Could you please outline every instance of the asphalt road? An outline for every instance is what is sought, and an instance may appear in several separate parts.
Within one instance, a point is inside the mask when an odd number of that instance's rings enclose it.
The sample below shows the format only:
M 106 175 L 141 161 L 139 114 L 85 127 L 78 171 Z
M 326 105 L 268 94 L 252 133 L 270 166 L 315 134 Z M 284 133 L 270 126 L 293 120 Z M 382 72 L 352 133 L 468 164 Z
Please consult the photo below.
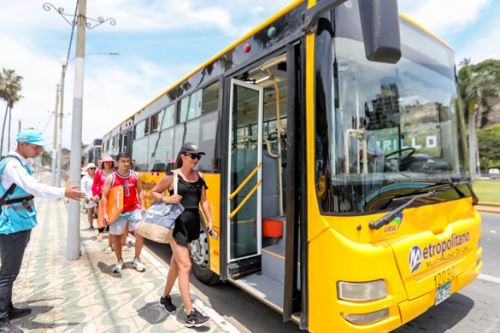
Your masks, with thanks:
M 438 306 L 431 308 L 424 314 L 395 331 L 392 333 L 440 333 L 444 332 L 459 333 L 496 333 L 500 332 L 500 215 L 482 213 L 483 228 L 482 232 L 483 258 L 484 266 L 480 278 Z M 281 315 L 229 283 L 215 286 L 207 286 L 200 282 L 193 276 L 192 283 L 209 301 L 214 310 L 242 332 L 301 332 L 296 324 L 289 322 L 284 324 L 281 320 Z M 162 260 L 169 261 L 171 253 L 168 246 L 148 242 L 148 248 L 157 254 Z

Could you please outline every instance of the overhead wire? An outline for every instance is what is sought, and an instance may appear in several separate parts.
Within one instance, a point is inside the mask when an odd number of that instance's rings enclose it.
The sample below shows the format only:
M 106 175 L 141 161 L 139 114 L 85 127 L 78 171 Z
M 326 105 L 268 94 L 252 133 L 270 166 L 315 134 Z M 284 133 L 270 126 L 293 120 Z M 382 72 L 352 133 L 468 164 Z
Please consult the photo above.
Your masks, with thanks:
M 71 48 L 73 40 L 75 27 L 76 27 L 78 18 L 77 15 L 78 8 L 79 4 L 79 0 L 77 0 L 76 3 L 73 18 L 74 16 L 74 21 L 72 27 L 70 37 L 65 64 L 65 68 L 67 68 L 71 51 Z

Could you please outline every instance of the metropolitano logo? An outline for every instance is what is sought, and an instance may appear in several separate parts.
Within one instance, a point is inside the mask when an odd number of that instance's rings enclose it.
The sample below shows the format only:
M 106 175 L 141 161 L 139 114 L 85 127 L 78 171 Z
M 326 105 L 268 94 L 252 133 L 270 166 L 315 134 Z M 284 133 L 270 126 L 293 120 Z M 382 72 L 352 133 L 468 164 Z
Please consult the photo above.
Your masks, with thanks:
M 422 252 L 419 246 L 415 245 L 410 251 L 409 260 L 410 269 L 411 273 L 413 273 L 419 269 L 422 263 Z
M 441 241 L 430 242 L 425 246 L 420 246 L 416 245 L 412 247 L 409 256 L 409 264 L 411 273 L 415 272 L 421 267 L 422 261 L 426 261 L 427 266 L 432 266 L 438 263 L 460 255 L 460 251 L 467 250 L 467 245 L 470 240 L 470 232 L 466 232 L 462 234 L 457 234 L 453 233 L 448 239 Z

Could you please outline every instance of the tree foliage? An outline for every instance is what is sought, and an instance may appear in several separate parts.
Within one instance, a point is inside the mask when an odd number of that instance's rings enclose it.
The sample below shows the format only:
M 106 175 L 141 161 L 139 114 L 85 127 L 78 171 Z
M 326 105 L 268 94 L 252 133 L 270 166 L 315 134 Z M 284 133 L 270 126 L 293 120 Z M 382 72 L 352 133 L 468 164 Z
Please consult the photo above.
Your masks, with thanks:
M 485 60 L 477 64 L 471 64 L 470 59 L 464 59 L 460 64 L 460 68 L 458 72 L 459 85 L 459 89 L 461 97 L 464 102 L 466 117 L 471 113 L 480 112 L 478 113 L 488 112 L 491 108 L 491 98 L 500 96 L 500 60 L 491 59 Z
M 9 136 L 9 142 L 10 144 L 11 111 L 14 106 L 22 97 L 20 93 L 22 89 L 22 83 L 23 77 L 16 74 L 15 70 L 2 68 L 2 70 L 0 73 L 0 99 L 4 100 L 6 104 L 5 112 L 2 126 L 2 130 L 0 142 L 0 154 L 4 153 L 3 152 L 3 146 L 5 130 L 5 126 L 8 118 L 9 118 L 8 130 Z
M 483 115 L 490 111 L 491 107 L 490 101 L 495 97 L 499 97 L 500 77 L 500 60 L 489 59 L 477 64 L 471 64 L 470 59 L 464 59 L 460 64 L 458 75 L 460 96 L 464 105 L 464 111 L 468 124 L 469 162 L 469 169 L 471 173 L 471 177 L 475 178 L 477 170 L 479 164 L 477 160 L 478 150 L 478 142 L 476 130 L 480 124 L 480 120 L 483 119 Z
M 484 168 L 496 167 L 500 167 L 500 124 L 496 124 L 483 129 L 478 131 L 479 150 L 481 161 L 481 163 Z

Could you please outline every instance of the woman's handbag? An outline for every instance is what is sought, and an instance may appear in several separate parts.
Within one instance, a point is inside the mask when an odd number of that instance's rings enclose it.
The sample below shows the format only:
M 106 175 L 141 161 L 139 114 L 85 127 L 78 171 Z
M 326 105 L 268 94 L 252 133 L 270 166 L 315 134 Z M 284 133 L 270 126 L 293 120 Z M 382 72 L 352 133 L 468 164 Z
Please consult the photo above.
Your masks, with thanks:
M 172 238 L 175 225 L 175 220 L 181 215 L 185 208 L 180 204 L 154 203 L 146 212 L 143 220 L 138 227 L 137 231 L 141 235 L 146 238 L 159 243 L 168 243 Z M 178 174 L 174 171 L 173 175 L 174 179 L 174 195 L 177 195 L 178 179 Z

